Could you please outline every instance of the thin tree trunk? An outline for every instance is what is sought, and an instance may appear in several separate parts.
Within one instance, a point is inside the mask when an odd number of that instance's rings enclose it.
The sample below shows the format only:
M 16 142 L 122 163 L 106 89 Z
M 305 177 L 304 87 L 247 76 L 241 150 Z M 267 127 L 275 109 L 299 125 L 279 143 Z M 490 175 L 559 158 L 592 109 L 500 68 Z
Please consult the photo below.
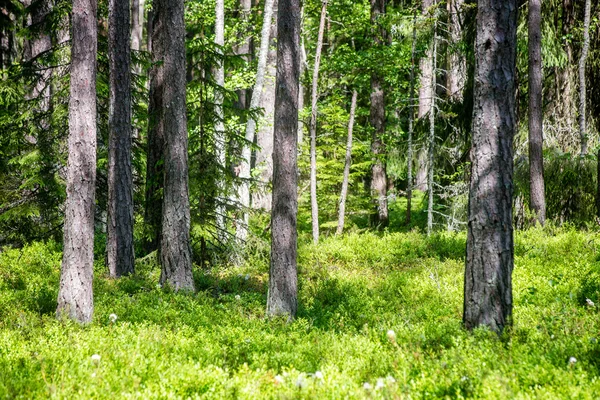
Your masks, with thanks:
M 273 190 L 273 203 L 271 225 L 271 257 L 267 303 L 267 312 L 268 316 L 287 315 L 291 320 L 295 316 L 297 309 L 297 149 L 299 77 L 301 56 L 299 43 L 300 29 L 300 0 L 279 0 L 278 25 L 277 71 L 273 159 L 274 163 Z
M 318 83 L 321 54 L 323 43 L 323 37 L 325 25 L 325 20 L 327 12 L 327 0 L 323 0 L 322 4 L 319 28 L 312 79 L 311 104 L 311 110 L 310 133 L 311 137 L 310 152 L 310 190 L 311 204 L 312 232 L 314 244 L 318 244 L 319 238 L 319 221 L 318 212 L 317 187 L 316 143 L 317 114 L 318 102 Z
M 357 98 L 357 90 L 354 88 L 352 96 L 348 129 L 345 163 L 339 207 L 338 216 L 338 223 L 336 233 L 336 235 L 341 235 L 344 229 L 345 217 L 345 210 L 348 188 L 349 182 L 350 168 L 352 160 L 353 129 L 355 117 Z
M 132 0 L 131 11 L 131 49 L 138 51 L 142 50 L 143 35 L 144 13 L 144 8 L 145 0 Z
M 418 118 L 421 119 L 428 113 L 431 108 L 431 101 L 435 93 L 431 91 L 431 86 L 429 85 L 433 71 L 431 71 L 432 61 L 432 49 L 431 47 L 426 50 L 425 56 L 420 61 L 420 80 L 421 84 L 419 90 L 419 99 Z M 437 2 L 437 0 L 422 0 L 422 12 L 424 16 L 427 16 L 430 10 L 431 6 Z M 426 171 L 426 165 L 423 165 L 422 169 Z M 423 191 L 423 188 L 419 189 Z
M 449 14 L 449 26 L 450 52 L 448 59 L 447 84 L 446 82 L 448 98 L 456 102 L 463 102 L 463 93 L 466 81 L 467 71 L 466 59 L 457 48 L 462 39 L 463 31 L 462 5 L 464 4 L 464 0 L 449 0 L 447 5 Z
M 70 82 L 68 158 L 67 175 L 67 196 L 65 208 L 63 256 L 58 297 L 57 316 L 70 318 L 82 323 L 90 323 L 93 315 L 93 293 L 92 288 L 94 252 L 94 213 L 96 170 L 96 98 L 97 4 L 95 0 L 73 0 L 72 16 L 73 28 L 71 55 L 72 59 Z
M 248 32 L 243 39 L 240 44 L 235 47 L 235 54 L 241 57 L 246 63 L 250 63 L 251 59 L 251 50 L 252 36 L 251 32 Z M 239 0 L 239 14 L 238 16 L 244 26 L 250 27 L 249 22 L 252 9 L 252 0 Z M 246 110 L 248 105 L 248 89 L 243 88 L 237 91 L 237 96 L 236 107 L 241 110 Z
M 238 200 L 242 208 L 238 219 L 236 222 L 236 238 L 242 242 L 246 240 L 248 233 L 247 229 L 248 223 L 248 215 L 247 211 L 250 205 L 250 172 L 251 150 L 250 143 L 253 143 L 256 132 L 256 119 L 250 118 L 247 122 L 245 134 L 245 143 L 242 149 L 242 155 L 239 167 L 239 176 L 242 180 L 238 190 Z M 263 24 L 261 32 L 261 42 L 259 51 L 257 71 L 255 83 L 252 94 L 250 105 L 250 110 L 255 110 L 260 106 L 264 84 L 269 47 L 274 5 L 275 0 L 266 0 L 263 15 Z
M 226 167 L 226 163 L 225 144 L 226 145 L 223 103 L 223 92 L 225 84 L 225 73 L 222 56 L 223 56 L 224 36 L 224 0 L 216 0 L 215 5 L 216 20 L 215 21 L 215 42 L 217 54 L 217 61 L 213 71 L 215 82 L 218 88 L 215 91 L 214 97 L 215 117 L 215 152 L 216 160 L 220 168 L 224 171 Z M 217 202 L 216 211 L 216 226 L 218 231 L 218 235 L 222 241 L 226 240 L 226 233 L 225 216 L 226 210 L 223 203 Z M 225 190 L 225 183 L 223 178 L 217 178 L 217 184 L 221 196 Z
M 469 199 L 469 214 L 464 294 L 464 312 L 463 321 L 467 329 L 473 329 L 482 324 L 494 331 L 500 332 L 512 321 L 512 275 L 514 255 L 512 216 L 513 172 L 513 137 L 516 130 L 516 103 L 515 105 L 517 0 L 478 0 L 477 35 L 475 46 L 474 112 L 471 156 L 472 166 Z
M 109 112 L 108 190 L 107 263 L 111 278 L 134 273 L 133 220 L 134 215 L 133 204 L 132 149 L 130 49 L 129 39 L 130 35 L 129 18 L 130 8 L 128 2 L 120 0 L 109 0 L 109 83 L 110 87 Z
M 195 287 L 192 274 L 191 251 L 189 239 L 190 219 L 190 211 L 188 185 L 188 148 L 186 108 L 185 30 L 184 15 L 184 0 L 157 0 L 153 2 L 154 11 L 153 42 L 154 60 L 159 62 L 156 73 L 156 82 L 161 89 L 161 107 L 158 111 L 157 125 L 162 126 L 165 140 L 164 163 L 164 188 L 162 212 L 162 228 L 160 240 L 161 284 L 170 286 L 176 290 L 188 290 L 193 291 Z
M 529 153 L 530 179 L 530 196 L 531 210 L 536 213 L 537 219 L 542 226 L 545 223 L 546 211 L 543 166 L 543 123 L 542 100 L 542 66 L 541 43 L 541 0 L 529 0 L 528 28 L 529 66 Z
M 376 198 L 376 208 L 375 212 L 372 216 L 372 225 L 378 228 L 383 228 L 387 226 L 389 221 L 387 198 L 387 180 L 385 163 L 382 158 L 385 156 L 385 147 L 383 143 L 382 138 L 385 133 L 385 97 L 382 83 L 382 79 L 376 71 L 371 74 L 371 95 L 370 122 L 374 129 L 372 139 L 371 150 L 373 157 L 373 164 L 371 170 L 371 186 L 372 196 Z M 379 26 L 379 18 L 385 14 L 385 0 L 371 0 L 371 21 L 375 44 L 380 46 L 384 45 L 386 33 L 384 28 Z
M 412 204 L 413 178 L 413 144 L 415 108 L 414 102 L 415 102 L 414 94 L 415 90 L 415 65 L 416 43 L 416 29 L 417 15 L 415 10 L 413 17 L 412 46 L 411 51 L 411 68 L 410 75 L 409 108 L 408 135 L 407 144 L 408 148 L 407 153 L 407 199 L 406 224 L 410 224 L 411 220 Z
M 427 234 L 429 236 L 431 235 L 433 227 L 433 204 L 434 198 L 433 193 L 434 165 L 435 131 L 435 109 L 436 105 L 435 96 L 430 100 L 429 123 L 428 156 L 428 176 L 427 180 L 428 194 Z M 437 61 L 437 12 L 436 14 L 433 28 L 432 49 L 432 57 L 431 92 L 435 94 L 437 83 L 436 75 Z
M 586 0 L 585 5 L 584 27 L 583 36 L 583 42 L 580 60 L 578 69 L 579 71 L 579 128 L 581 147 L 581 154 L 586 155 L 588 151 L 588 139 L 586 123 L 586 80 L 585 69 L 589 50 L 590 38 L 589 34 L 591 7 L 591 0 Z

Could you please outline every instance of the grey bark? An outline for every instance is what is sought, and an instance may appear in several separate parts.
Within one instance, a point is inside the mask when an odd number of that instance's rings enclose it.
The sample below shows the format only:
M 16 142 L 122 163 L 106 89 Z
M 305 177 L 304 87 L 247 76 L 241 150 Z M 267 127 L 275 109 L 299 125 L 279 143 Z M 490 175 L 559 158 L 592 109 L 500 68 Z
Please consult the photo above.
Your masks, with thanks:
M 73 25 L 72 34 L 69 115 L 68 159 L 67 174 L 67 195 L 65 207 L 63 254 L 58 299 L 57 316 L 70 318 L 82 323 L 90 323 L 93 315 L 93 296 L 92 283 L 93 279 L 94 215 L 96 168 L 96 96 L 97 4 L 95 0 L 73 0 L 72 21 Z
M 435 93 L 433 92 L 430 84 L 433 71 L 431 70 L 432 62 L 432 49 L 430 46 L 426 51 L 425 56 L 420 59 L 420 80 L 421 84 L 419 90 L 419 101 L 418 118 L 421 119 L 428 113 L 431 108 L 431 101 Z M 430 7 L 435 4 L 436 0 L 422 0 L 422 12 L 426 17 L 430 11 Z M 423 165 L 423 168 L 426 172 L 426 165 Z M 423 188 L 419 189 L 423 191 Z
M 416 44 L 416 29 L 417 15 L 415 10 L 413 17 L 412 43 L 411 46 L 411 65 L 410 78 L 409 101 L 409 119 L 408 123 L 407 154 L 407 186 L 406 193 L 407 199 L 406 224 L 410 224 L 411 220 L 413 183 L 413 136 L 414 132 L 415 106 L 415 66 Z
M 546 215 L 545 195 L 543 167 L 543 122 L 542 99 L 542 65 L 541 42 L 541 0 L 529 0 L 528 23 L 529 81 L 529 155 L 530 177 L 530 200 L 531 208 L 540 224 L 544 226 Z
M 285 315 L 292 320 L 297 310 L 297 145 L 299 77 L 301 56 L 299 43 L 300 29 L 300 0 L 279 0 L 278 25 L 277 71 L 273 162 L 274 166 L 273 187 L 273 203 L 271 225 L 271 257 L 268 294 L 267 299 L 267 312 L 268 316 Z
M 471 158 L 472 166 L 469 199 L 469 210 L 464 299 L 464 311 L 463 322 L 468 330 L 481 325 L 488 326 L 492 331 L 500 332 L 512 321 L 512 276 L 514 253 L 512 216 L 513 172 L 513 137 L 516 130 L 516 107 L 515 103 L 517 0 L 480 0 L 478 4 L 477 29 L 475 48 L 475 75 L 473 129 Z
M 239 55 L 246 63 L 250 63 L 251 59 L 252 36 L 250 32 L 248 32 L 238 45 L 234 49 L 236 55 Z M 252 10 L 252 0 L 239 0 L 239 14 L 238 16 L 243 25 L 250 27 L 249 22 Z M 241 110 L 246 110 L 248 105 L 248 96 L 249 90 L 244 88 L 237 91 L 237 96 L 236 107 Z
M 353 90 L 348 127 L 347 143 L 346 148 L 345 164 L 340 199 L 338 214 L 338 223 L 336 233 L 336 235 L 341 235 L 343 232 L 345 221 L 345 209 L 348 189 L 350 170 L 352 159 L 353 129 L 355 117 L 357 98 L 357 89 Z
M 186 102 L 185 35 L 184 12 L 184 0 L 157 0 L 153 2 L 154 11 L 153 34 L 153 60 L 159 63 L 156 68 L 156 83 L 161 90 L 161 108 L 157 110 L 157 123 L 164 131 L 164 189 L 162 211 L 162 228 L 160 240 L 161 284 L 170 286 L 176 290 L 195 290 L 192 273 L 191 252 L 189 239 L 190 219 L 190 212 L 188 182 L 188 168 Z
M 371 152 L 373 156 L 373 164 L 371 168 L 371 191 L 376 203 L 376 209 L 372 216 L 372 225 L 380 228 L 387 227 L 389 220 L 387 198 L 387 181 L 386 168 L 384 160 L 385 152 L 385 146 L 382 140 L 385 130 L 385 96 L 381 78 L 376 71 L 371 73 L 371 93 L 370 122 L 373 129 L 371 148 Z M 375 45 L 384 45 L 386 35 L 385 28 L 379 26 L 379 17 L 385 14 L 385 0 L 371 0 L 371 21 Z
M 131 11 L 131 49 L 138 51 L 142 49 L 143 37 L 144 11 L 145 0 L 132 0 Z
M 109 0 L 109 7 L 109 103 L 109 141 L 108 164 L 108 206 L 107 229 L 107 264 L 111 278 L 134 273 L 133 221 L 133 198 L 131 109 L 130 46 L 129 40 L 130 34 L 129 17 L 130 11 L 129 2 L 122 0 Z
M 422 146 L 419 150 L 417 156 L 417 167 L 418 167 L 415 180 L 416 180 L 415 184 L 415 188 L 425 193 L 428 189 L 427 184 L 427 155 L 428 155 L 426 146 Z
M 311 102 L 310 137 L 310 192 L 311 202 L 312 234 L 314 244 L 318 244 L 319 238 L 319 221 L 318 212 L 317 187 L 316 143 L 317 116 L 318 110 L 318 84 L 319 72 L 323 42 L 323 37 L 325 25 L 325 20 L 327 12 L 327 0 L 323 0 L 321 11 L 320 20 L 312 79 Z
M 588 151 L 588 139 L 586 123 L 586 78 L 585 69 L 589 50 L 590 42 L 589 27 L 590 29 L 591 0 L 586 0 L 585 4 L 585 8 L 583 38 L 583 44 L 578 68 L 579 76 L 579 128 L 581 147 L 581 154 L 586 155 Z
M 446 81 L 447 91 L 448 97 L 455 102 L 462 102 L 463 98 L 463 93 L 466 81 L 467 71 L 466 58 L 457 48 L 463 36 L 463 24 L 462 7 L 465 0 L 450 0 L 447 5 L 449 16 L 449 26 L 448 24 L 450 47 L 450 53 L 448 57 L 448 65 Z
M 250 192 L 249 187 L 251 152 L 251 148 L 249 144 L 254 142 L 256 131 L 256 119 L 250 118 L 247 122 L 245 133 L 245 138 L 246 142 L 242 148 L 242 155 L 239 167 L 239 176 L 242 180 L 238 190 L 238 201 L 242 208 L 236 223 L 236 238 L 243 242 L 247 237 L 247 233 L 248 217 L 247 210 L 250 206 Z M 261 104 L 267 66 L 267 61 L 269 50 L 269 46 L 275 0 L 266 0 L 263 15 L 263 23 L 261 33 L 261 40 L 258 58 L 257 72 L 249 109 L 257 109 Z
M 433 228 L 433 207 L 434 197 L 433 195 L 434 163 L 435 133 L 435 109 L 436 105 L 435 96 L 430 100 L 429 121 L 428 156 L 428 175 L 427 179 L 428 197 L 427 230 L 427 235 L 430 236 Z M 436 77 L 437 59 L 437 15 L 436 15 L 433 29 L 432 48 L 432 62 L 431 71 L 432 71 L 430 84 L 432 93 L 436 92 L 437 81 Z
M 226 145 L 223 103 L 223 92 L 225 84 L 225 73 L 222 56 L 223 56 L 224 36 L 224 0 L 216 0 L 215 5 L 215 12 L 216 16 L 215 25 L 215 40 L 216 50 L 219 57 L 216 62 L 213 72 L 215 82 L 218 87 L 214 94 L 215 119 L 215 152 L 216 160 L 220 168 L 224 171 L 226 167 L 226 162 L 225 143 Z M 216 210 L 216 225 L 221 242 L 227 239 L 226 234 L 225 216 L 226 210 L 223 202 L 217 202 Z M 223 177 L 219 177 L 217 183 L 220 194 L 223 195 L 225 190 L 225 183 Z

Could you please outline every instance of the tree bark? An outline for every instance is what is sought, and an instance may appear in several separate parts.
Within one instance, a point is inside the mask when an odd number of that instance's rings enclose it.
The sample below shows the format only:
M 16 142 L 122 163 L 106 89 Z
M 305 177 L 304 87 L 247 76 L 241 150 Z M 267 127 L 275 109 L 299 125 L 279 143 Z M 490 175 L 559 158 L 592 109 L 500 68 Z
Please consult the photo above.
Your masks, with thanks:
M 463 321 L 467 330 L 483 325 L 499 333 L 512 322 L 512 276 L 514 251 L 512 222 L 513 164 L 512 146 L 516 125 L 515 85 L 516 71 L 516 46 L 517 0 L 480 0 L 478 4 L 477 33 L 475 48 L 475 77 L 473 129 L 471 158 L 472 166 L 469 199 L 469 209 Z
M 323 0 L 322 3 L 318 35 L 312 79 L 311 104 L 310 139 L 311 139 L 310 148 L 310 190 L 311 204 L 312 232 L 314 244 L 318 244 L 319 238 L 319 221 L 318 212 L 317 187 L 316 143 L 317 116 L 318 108 L 318 84 L 319 72 L 323 42 L 323 37 L 325 25 L 325 20 L 327 12 L 327 0 Z
M 376 209 L 372 216 L 372 225 L 378 228 L 383 228 L 387 226 L 389 221 L 387 198 L 387 179 L 385 163 L 383 159 L 385 155 L 385 147 L 382 138 L 385 133 L 385 99 L 384 90 L 382 84 L 382 79 L 376 71 L 371 73 L 371 95 L 370 122 L 374 130 L 373 131 L 371 150 L 373 157 L 373 164 L 371 170 L 371 187 L 372 195 L 376 200 Z M 373 27 L 374 41 L 377 46 L 384 45 L 386 35 L 385 28 L 379 27 L 379 23 L 378 19 L 385 14 L 385 0 L 371 0 L 371 23 Z
M 224 31 L 224 0 L 216 0 L 215 5 L 215 12 L 216 16 L 215 25 L 215 44 L 218 57 L 213 72 L 215 82 L 218 87 L 215 91 L 214 97 L 215 117 L 215 151 L 216 161 L 221 169 L 224 171 L 226 167 L 226 162 L 225 143 L 226 145 L 223 103 L 224 98 L 223 93 L 225 82 L 225 73 L 223 61 Z M 227 240 L 226 232 L 225 215 L 226 211 L 224 203 L 218 201 L 215 212 L 216 216 L 216 226 L 218 231 L 218 235 L 221 241 Z M 225 183 L 223 177 L 217 177 L 217 185 L 219 189 L 219 194 L 223 195 L 225 188 Z
M 419 90 L 419 101 L 418 118 L 421 119 L 428 113 L 431 108 L 431 101 L 435 93 L 431 91 L 431 76 L 433 72 L 431 69 L 432 63 L 432 49 L 430 46 L 426 51 L 425 56 L 420 59 L 420 80 L 421 84 Z M 436 3 L 436 0 L 422 0 L 422 14 L 426 17 L 428 14 L 431 6 Z M 422 167 L 426 172 L 426 164 Z M 423 191 L 423 188 L 419 189 Z
M 72 17 L 73 28 L 72 33 L 69 115 L 68 161 L 67 172 L 67 193 L 64 224 L 63 255 L 58 298 L 57 316 L 70 318 L 82 323 L 90 323 L 93 315 L 93 292 L 92 288 L 94 252 L 94 216 L 96 165 L 96 98 L 97 4 L 95 0 L 73 0 Z
M 588 151 L 588 139 L 586 123 L 586 77 L 585 70 L 589 49 L 590 38 L 589 34 L 591 7 L 591 0 L 586 0 L 585 4 L 585 8 L 583 38 L 583 42 L 581 54 L 579 62 L 578 73 L 579 71 L 579 128 L 581 148 L 581 154 L 586 155 Z
M 427 230 L 427 235 L 430 236 L 433 229 L 433 204 L 434 198 L 433 194 L 434 166 L 435 133 L 435 109 L 436 105 L 435 96 L 430 100 L 429 123 L 430 127 L 428 142 L 428 176 L 427 180 L 428 196 Z M 434 15 L 435 20 L 433 28 L 432 49 L 431 84 L 431 92 L 435 94 L 437 85 L 437 75 L 436 71 L 437 65 L 437 42 L 436 38 L 437 32 L 437 15 Z
M 297 309 L 297 145 L 299 74 L 301 57 L 299 44 L 300 28 L 300 0 L 279 0 L 278 25 L 277 70 L 273 162 L 274 166 L 273 187 L 273 203 L 271 225 L 271 257 L 269 286 L 267 300 L 267 312 L 268 316 L 287 315 L 291 320 L 295 316 Z
M 530 197 L 531 209 L 536 215 L 537 220 L 542 226 L 545 222 L 546 212 L 543 165 L 543 122 L 542 99 L 542 65 L 541 42 L 541 0 L 529 0 L 528 31 L 529 73 L 529 155 L 530 177 Z
M 144 10 L 145 0 L 132 0 L 131 11 L 131 49 L 138 51 L 142 50 L 143 36 Z
M 406 193 L 407 199 L 406 224 L 410 224 L 411 220 L 412 204 L 413 178 L 413 145 L 414 125 L 415 111 L 414 113 L 415 103 L 415 66 L 416 44 L 416 29 L 417 15 L 415 10 L 413 17 L 412 44 L 411 47 L 411 65 L 410 78 L 409 101 L 409 113 L 407 147 L 407 186 Z
M 238 190 L 238 201 L 242 209 L 236 222 L 236 238 L 241 242 L 245 241 L 247 237 L 248 215 L 247 211 L 250 206 L 250 188 L 249 184 L 250 176 L 251 148 L 249 144 L 254 142 L 256 131 L 256 119 L 250 118 L 246 123 L 245 139 L 246 143 L 242 146 L 242 155 L 239 167 L 239 176 L 242 180 Z M 267 63 L 274 6 L 275 0 L 266 0 L 263 15 L 263 24 L 261 32 L 261 40 L 258 58 L 257 72 L 249 109 L 255 110 L 260 106 L 263 92 Z
M 184 17 L 184 0 L 158 0 L 154 2 L 153 45 L 154 59 L 157 63 L 155 80 L 160 89 L 161 107 L 157 112 L 156 124 L 164 130 L 164 189 L 162 211 L 162 229 L 160 241 L 160 250 L 161 272 L 160 283 L 171 287 L 176 290 L 195 290 L 192 273 L 191 252 L 189 239 L 190 219 L 190 212 L 188 182 L 188 146 L 186 108 L 185 28 Z
M 448 98 L 456 102 L 463 102 L 463 93 L 467 76 L 467 71 L 466 58 L 457 48 L 462 39 L 463 33 L 463 26 L 462 7 L 465 0 L 448 0 L 449 23 L 448 27 L 449 31 L 450 49 L 450 53 L 448 57 L 448 68 L 446 82 Z
M 338 223 L 336 233 L 336 235 L 341 235 L 343 231 L 345 220 L 345 209 L 348 189 L 350 169 L 352 160 L 353 129 L 355 117 L 357 98 L 357 90 L 354 88 L 352 96 L 349 120 L 345 162 L 341 193 L 338 214 Z
M 246 63 L 250 63 L 251 59 L 252 36 L 251 32 L 247 32 L 245 36 L 239 44 L 235 48 L 235 54 L 241 57 Z M 252 10 L 252 0 L 239 0 L 239 11 L 238 16 L 244 26 L 250 27 L 249 22 Z M 248 96 L 249 90 L 245 88 L 237 90 L 237 96 L 236 107 L 241 110 L 246 110 L 248 107 Z
M 131 107 L 130 48 L 129 2 L 121 0 L 109 0 L 109 7 L 109 114 L 108 190 L 107 263 L 111 278 L 134 273 L 133 220 L 133 203 L 132 146 Z

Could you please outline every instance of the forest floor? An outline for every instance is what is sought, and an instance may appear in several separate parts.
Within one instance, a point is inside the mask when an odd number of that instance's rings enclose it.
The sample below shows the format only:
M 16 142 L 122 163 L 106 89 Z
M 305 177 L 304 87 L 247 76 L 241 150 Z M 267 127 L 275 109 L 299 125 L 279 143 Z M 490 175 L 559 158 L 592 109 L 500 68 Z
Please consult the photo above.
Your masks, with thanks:
M 514 326 L 500 338 L 483 329 L 468 334 L 461 326 L 465 234 L 440 233 L 429 238 L 418 232 L 376 234 L 355 232 L 339 238 L 325 238 L 317 249 L 304 238 L 299 251 L 299 316 L 293 323 L 264 319 L 268 269 L 268 246 L 256 245 L 243 266 L 196 269 L 197 294 L 176 294 L 158 288 L 159 271 L 153 262 L 138 262 L 136 277 L 110 280 L 100 262 L 96 270 L 94 322 L 84 327 L 54 318 L 61 255 L 59 245 L 42 243 L 0 253 L 0 398 L 111 398 L 412 398 L 539 398 L 592 399 L 600 394 L 600 233 L 553 227 L 516 233 L 514 283 Z M 118 316 L 113 324 L 109 314 Z

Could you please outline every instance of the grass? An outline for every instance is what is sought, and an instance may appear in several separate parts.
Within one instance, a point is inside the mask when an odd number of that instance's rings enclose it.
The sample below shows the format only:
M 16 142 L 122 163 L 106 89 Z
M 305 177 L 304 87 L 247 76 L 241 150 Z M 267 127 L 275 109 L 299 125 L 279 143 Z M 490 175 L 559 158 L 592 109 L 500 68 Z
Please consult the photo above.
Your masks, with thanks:
M 600 393 L 600 328 L 598 308 L 587 303 L 586 298 L 600 305 L 600 267 L 599 258 L 600 234 L 569 229 L 532 229 L 516 234 L 514 284 L 514 326 L 501 338 L 483 329 L 468 334 L 461 326 L 465 235 L 444 233 L 428 238 L 418 232 L 374 234 L 364 233 L 324 239 L 317 249 L 305 239 L 299 250 L 300 310 L 294 323 L 264 319 L 269 254 L 265 244 L 257 245 L 244 266 L 196 270 L 195 277 L 199 292 L 195 295 L 170 293 L 157 287 L 159 272 L 153 262 L 139 262 L 137 277 L 109 280 L 101 263 L 96 267 L 94 323 L 84 327 L 54 318 L 60 263 L 60 247 L 51 243 L 37 243 L 20 250 L 8 250 L 0 254 L 0 398 L 102 398 L 334 398 L 569 398 L 593 399 Z M 395 340 L 388 339 L 387 330 L 395 331 Z M 119 317 L 113 325 L 108 316 L 113 313 Z

